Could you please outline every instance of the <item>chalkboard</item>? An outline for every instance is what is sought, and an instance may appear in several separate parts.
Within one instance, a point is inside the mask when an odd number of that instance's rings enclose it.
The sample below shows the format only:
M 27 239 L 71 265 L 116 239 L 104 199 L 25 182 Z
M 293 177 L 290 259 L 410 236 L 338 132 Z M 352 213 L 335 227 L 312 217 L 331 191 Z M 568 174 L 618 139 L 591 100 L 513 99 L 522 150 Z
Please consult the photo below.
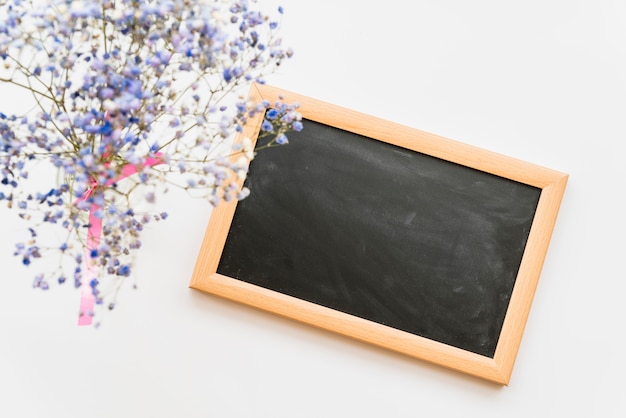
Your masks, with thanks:
M 252 195 L 212 217 L 191 286 L 500 383 L 508 384 L 510 373 L 567 176 L 563 174 L 484 151 L 324 103 L 298 96 L 304 118 L 302 132 L 290 133 L 288 145 L 260 152 L 252 162 L 246 182 Z M 255 86 L 252 97 L 270 99 L 286 93 L 267 86 Z M 258 122 L 250 127 L 255 137 Z

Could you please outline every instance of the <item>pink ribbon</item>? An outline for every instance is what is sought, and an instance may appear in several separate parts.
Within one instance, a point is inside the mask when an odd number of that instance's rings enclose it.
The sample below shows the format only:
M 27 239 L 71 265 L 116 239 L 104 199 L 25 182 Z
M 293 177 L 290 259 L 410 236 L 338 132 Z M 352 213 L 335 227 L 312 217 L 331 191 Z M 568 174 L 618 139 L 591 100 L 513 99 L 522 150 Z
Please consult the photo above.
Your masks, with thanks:
M 90 207 L 89 212 L 89 225 L 85 250 L 83 280 L 81 286 L 80 312 L 78 322 L 79 326 L 91 325 L 93 320 L 93 315 L 95 303 L 95 296 L 90 282 L 98 277 L 98 265 L 92 257 L 93 250 L 97 250 L 100 245 L 102 230 L 102 218 L 95 214 L 104 208 L 97 203 L 93 202 Z M 109 186 L 119 181 L 140 171 L 140 167 L 134 164 L 126 164 L 122 169 L 120 174 L 117 178 L 109 180 L 104 185 Z M 163 163 L 159 153 L 156 158 L 149 157 L 141 167 L 151 167 Z M 78 201 L 85 201 L 92 195 L 94 190 L 98 185 L 97 181 L 93 179 L 90 187 Z

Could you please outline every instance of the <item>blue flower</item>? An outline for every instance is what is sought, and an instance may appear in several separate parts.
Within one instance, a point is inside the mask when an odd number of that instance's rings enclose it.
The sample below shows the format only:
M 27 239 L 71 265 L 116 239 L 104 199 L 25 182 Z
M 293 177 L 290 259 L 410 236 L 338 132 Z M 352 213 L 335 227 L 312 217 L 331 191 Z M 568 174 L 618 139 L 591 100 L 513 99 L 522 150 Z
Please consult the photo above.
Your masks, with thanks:
M 272 123 L 266 120 L 263 120 L 261 127 L 261 130 L 265 132 L 271 132 L 273 131 L 273 127 Z
M 139 1 L 133 8 L 127 0 L 108 2 L 106 8 L 99 2 L 9 0 L 0 23 L 0 55 L 4 65 L 0 84 L 24 85 L 34 101 L 34 111 L 19 117 L 0 111 L 0 200 L 28 223 L 28 243 L 16 246 L 15 255 L 28 267 L 45 254 L 58 255 L 74 265 L 74 286 L 81 286 L 85 257 L 96 259 L 100 274 L 130 276 L 133 256 L 141 246 L 141 232 L 150 221 L 167 219 L 166 212 L 138 213 L 133 203 L 157 202 L 157 194 L 185 174 L 179 186 L 205 198 L 212 206 L 233 197 L 245 198 L 248 192 L 238 192 L 229 179 L 246 174 L 244 166 L 215 155 L 240 153 L 252 159 L 255 151 L 250 143 L 239 148 L 219 145 L 228 142 L 235 132 L 243 132 L 251 118 L 264 114 L 261 133 L 274 135 L 276 143 L 287 143 L 286 132 L 297 127 L 298 116 L 293 106 L 282 103 L 253 103 L 241 99 L 227 100 L 234 88 L 255 81 L 263 84 L 263 77 L 292 54 L 277 37 L 279 20 L 260 11 L 253 2 L 234 0 L 213 3 L 207 10 L 176 0 Z M 103 222 L 99 248 L 86 250 L 89 211 Z M 59 227 L 59 241 L 41 248 L 35 241 L 41 224 Z M 65 283 L 65 265 L 36 279 L 37 288 L 47 289 L 51 282 Z M 44 159 L 61 174 L 47 179 L 30 170 Z M 95 283 L 91 282 L 98 304 L 104 300 Z M 146 163 L 159 156 L 159 166 Z M 129 165 L 138 172 L 126 177 Z M 193 77 L 181 77 L 179 71 L 188 71 Z M 68 179 L 56 187 L 58 178 Z M 33 187 L 24 183 L 34 179 Z
M 269 120 L 273 120 L 277 118 L 279 115 L 279 111 L 273 108 L 271 109 L 269 109 L 266 114 L 266 118 Z
M 117 275 L 124 276 L 126 277 L 130 275 L 130 266 L 126 265 L 121 265 L 117 271 Z
M 223 77 L 226 82 L 230 82 L 232 80 L 233 76 L 233 75 L 230 68 L 227 68 L 223 70 Z

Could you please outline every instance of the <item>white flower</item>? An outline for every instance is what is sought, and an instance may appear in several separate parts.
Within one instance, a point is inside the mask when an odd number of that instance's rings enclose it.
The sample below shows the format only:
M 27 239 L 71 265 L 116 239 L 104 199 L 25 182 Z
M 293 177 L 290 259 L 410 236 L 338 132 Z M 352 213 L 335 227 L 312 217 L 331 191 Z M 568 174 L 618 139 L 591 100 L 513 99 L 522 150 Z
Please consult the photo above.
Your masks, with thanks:
M 245 157 L 249 160 L 253 160 L 255 155 L 254 148 L 254 147 L 250 138 L 248 137 L 244 137 L 242 143 L 242 150 L 244 153 Z

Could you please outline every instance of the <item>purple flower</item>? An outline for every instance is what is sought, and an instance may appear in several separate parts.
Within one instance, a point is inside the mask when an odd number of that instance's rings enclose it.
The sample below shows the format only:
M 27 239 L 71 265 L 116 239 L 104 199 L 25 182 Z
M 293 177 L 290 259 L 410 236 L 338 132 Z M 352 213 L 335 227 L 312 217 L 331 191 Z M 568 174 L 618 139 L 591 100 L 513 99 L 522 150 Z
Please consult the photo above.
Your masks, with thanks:
M 292 53 L 277 39 L 278 19 L 260 10 L 254 2 L 234 0 L 196 4 L 175 0 L 156 0 L 135 4 L 125 0 L 104 3 L 91 0 L 83 2 L 7 0 L 0 23 L 0 83 L 29 86 L 24 97 L 33 97 L 32 112 L 20 117 L 0 108 L 0 202 L 14 209 L 25 223 L 26 243 L 15 246 L 14 255 L 31 268 L 44 253 L 62 261 L 58 269 L 36 276 L 36 288 L 47 289 L 50 283 L 65 283 L 65 271 L 73 271 L 74 285 L 93 278 L 83 277 L 86 263 L 95 262 L 100 275 L 130 276 L 134 254 L 141 248 L 141 234 L 148 222 L 167 219 L 166 212 L 151 212 L 158 195 L 174 184 L 216 206 L 225 199 L 245 198 L 249 191 L 238 192 L 231 179 L 245 176 L 247 162 L 255 153 L 250 141 L 239 147 L 224 146 L 256 115 L 265 114 L 261 134 L 274 135 L 276 143 L 287 143 L 287 131 L 300 129 L 296 107 L 283 103 L 251 103 L 233 97 L 235 105 L 226 107 L 226 96 L 245 84 L 259 82 Z M 103 222 L 99 247 L 86 249 L 90 214 Z M 57 228 L 59 241 L 43 246 L 36 242 L 41 228 Z M 48 165 L 60 174 L 42 178 L 37 168 Z M 99 304 L 105 298 L 96 282 L 90 282 Z M 223 157 L 240 153 L 244 163 L 234 163 Z M 65 269 L 68 262 L 74 269 Z

